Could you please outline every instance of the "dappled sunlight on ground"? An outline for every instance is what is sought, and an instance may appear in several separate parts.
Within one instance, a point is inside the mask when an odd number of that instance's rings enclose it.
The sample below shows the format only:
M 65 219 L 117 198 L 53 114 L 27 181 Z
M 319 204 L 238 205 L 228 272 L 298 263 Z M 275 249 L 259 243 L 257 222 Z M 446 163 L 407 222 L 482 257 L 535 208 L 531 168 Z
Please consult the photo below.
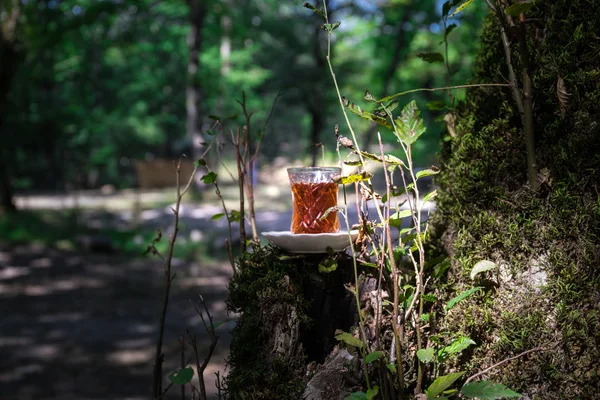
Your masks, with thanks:
M 0 399 L 34 399 L 45 398 L 68 399 L 150 399 L 152 368 L 162 294 L 163 275 L 161 262 L 150 258 L 130 259 L 115 254 L 107 255 L 78 253 L 31 245 L 8 248 L 5 244 L 0 250 L 0 302 L 3 311 L 0 331 Z M 225 309 L 226 287 L 230 273 L 229 265 L 213 265 L 209 267 L 200 264 L 177 262 L 178 278 L 174 281 L 165 332 L 165 376 L 179 365 L 179 338 L 188 330 L 198 336 L 199 352 L 208 350 L 209 340 L 191 304 L 201 293 L 217 321 L 229 319 Z M 231 324 L 225 324 L 216 331 L 222 337 L 205 375 L 209 393 L 215 393 L 213 372 L 224 370 L 224 359 L 227 355 Z M 178 394 L 174 387 L 172 395 Z

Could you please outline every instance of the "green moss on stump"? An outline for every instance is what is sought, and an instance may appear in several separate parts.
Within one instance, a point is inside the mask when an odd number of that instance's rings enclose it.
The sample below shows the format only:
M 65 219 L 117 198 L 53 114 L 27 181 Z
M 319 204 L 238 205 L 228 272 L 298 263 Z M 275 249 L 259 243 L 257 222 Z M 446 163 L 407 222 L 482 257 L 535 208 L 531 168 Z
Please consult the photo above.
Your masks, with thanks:
M 441 158 L 440 191 L 436 221 L 438 239 L 452 256 L 456 291 L 473 284 L 467 276 L 474 264 L 483 258 L 495 261 L 500 267 L 480 278 L 494 283 L 487 292 L 487 301 L 475 298 L 462 303 L 450 312 L 446 329 L 468 332 L 480 344 L 466 366 L 473 373 L 505 358 L 547 343 L 557 344 L 550 350 L 533 353 L 495 369 L 487 377 L 501 381 L 535 399 L 595 399 L 600 389 L 600 121 L 600 42 L 600 8 L 596 2 L 559 0 L 555 2 L 537 2 L 529 15 L 529 44 L 532 49 L 536 151 L 542 185 L 537 193 L 527 187 L 525 143 L 520 120 L 509 90 L 476 89 L 470 92 L 465 103 L 459 107 L 455 138 L 446 142 Z M 490 17 L 484 29 L 481 47 L 473 82 L 504 82 L 507 72 L 497 24 Z M 570 95 L 563 119 L 556 91 L 559 76 Z
M 328 274 L 318 273 L 318 265 L 325 255 L 307 255 L 291 256 L 274 247 L 268 246 L 254 249 L 251 253 L 244 253 L 238 261 L 238 271 L 233 277 L 229 285 L 230 297 L 227 309 L 241 315 L 233 332 L 228 363 L 230 370 L 226 378 L 227 391 L 231 399 L 300 399 L 307 383 L 306 365 L 311 361 L 322 362 L 335 345 L 334 333 L 337 328 L 346 330 L 356 322 L 356 307 L 351 295 L 344 287 L 344 283 L 352 281 L 352 276 L 348 256 L 337 254 L 338 269 Z

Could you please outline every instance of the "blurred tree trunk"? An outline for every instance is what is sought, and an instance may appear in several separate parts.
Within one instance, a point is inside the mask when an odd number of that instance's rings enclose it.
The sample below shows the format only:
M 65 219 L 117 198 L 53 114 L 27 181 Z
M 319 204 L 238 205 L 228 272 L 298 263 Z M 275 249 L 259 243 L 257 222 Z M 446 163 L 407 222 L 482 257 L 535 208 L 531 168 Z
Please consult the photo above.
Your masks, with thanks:
M 400 61 L 401 53 L 405 46 L 405 33 L 404 26 L 411 16 L 411 12 L 404 12 L 401 20 L 398 21 L 396 25 L 396 30 L 394 47 L 392 57 L 383 76 L 382 90 L 380 98 L 384 97 L 389 95 L 390 86 Z M 365 135 L 363 147 L 367 152 L 369 146 L 373 141 L 374 135 L 377 129 L 377 124 L 372 123 Z
M 187 114 L 187 122 L 186 129 L 187 135 L 191 142 L 192 148 L 192 156 L 195 161 L 200 157 L 205 146 L 201 130 L 200 104 L 203 96 L 198 76 L 199 64 L 199 59 L 202 42 L 202 31 L 207 11 L 206 0 L 188 0 L 188 4 L 190 9 L 190 29 L 187 41 L 189 55 L 187 73 L 186 106 Z
M 320 146 L 319 146 L 321 134 L 325 124 L 324 90 L 322 90 L 322 85 L 317 85 L 317 90 L 313 90 L 307 94 L 307 107 L 311 117 L 311 127 L 309 147 L 308 151 L 311 153 L 311 165 L 315 166 L 317 162 L 317 157 L 320 151 Z M 313 17 L 314 21 L 313 49 L 313 56 L 317 80 L 322 81 L 324 76 L 329 79 L 327 67 L 326 50 L 327 33 L 321 28 L 323 21 L 320 16 L 315 14 Z M 330 1 L 327 1 L 328 17 L 330 21 L 333 21 L 333 11 L 329 6 Z
M 0 211 L 5 212 L 14 212 L 16 209 L 13 199 L 13 190 L 10 171 L 10 142 L 5 134 L 4 117 L 6 113 L 9 92 L 16 69 L 17 59 L 16 35 L 15 34 L 20 14 L 20 2 L 15 0 L 7 8 L 3 2 L 0 6 L 0 12 L 5 13 L 5 18 L 0 21 L 0 135 L 3 139 L 0 155 Z

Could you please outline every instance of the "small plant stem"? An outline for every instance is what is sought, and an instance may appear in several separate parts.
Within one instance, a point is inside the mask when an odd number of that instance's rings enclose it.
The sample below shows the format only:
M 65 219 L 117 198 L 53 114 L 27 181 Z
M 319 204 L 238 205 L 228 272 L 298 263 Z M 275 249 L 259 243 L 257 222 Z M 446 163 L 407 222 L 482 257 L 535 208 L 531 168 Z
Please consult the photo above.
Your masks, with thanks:
M 238 180 L 239 190 L 240 200 L 239 198 L 240 206 L 240 220 L 239 225 L 240 237 L 240 244 L 242 253 L 246 251 L 246 247 L 245 216 L 245 206 L 244 183 L 246 179 L 245 174 L 245 163 L 244 158 L 241 154 L 240 149 L 240 133 L 238 128 L 236 137 L 232 138 L 234 145 L 236 156 L 236 161 L 238 173 Z
M 505 359 L 475 374 L 470 377 L 465 381 L 465 385 L 470 382 L 493 369 L 498 367 L 506 363 L 524 356 L 530 353 L 540 351 L 546 351 L 550 350 L 556 346 L 556 345 L 548 347 L 543 346 L 539 346 L 522 352 L 514 356 Z
M 393 281 L 393 328 L 395 337 L 397 338 L 396 351 L 397 370 L 398 374 L 400 390 L 402 393 L 404 386 L 404 374 L 401 353 L 401 337 L 398 324 L 399 296 L 399 290 L 398 273 L 392 246 L 390 227 L 389 224 L 384 224 L 384 229 L 388 244 L 388 258 L 392 267 Z M 384 176 L 385 176 L 388 204 L 387 209 L 389 222 L 390 201 L 391 203 L 390 189 L 391 185 L 387 170 L 385 159 L 385 154 L 380 134 L 378 132 L 378 140 L 382 159 Z
M 231 220 L 226 204 L 222 195 L 217 181 L 215 181 L 214 184 L 215 188 L 215 192 L 221 202 L 227 222 L 228 226 L 228 239 L 226 242 L 226 246 L 228 253 L 230 263 L 234 272 L 235 272 L 235 264 L 233 258 L 233 253 L 230 244 L 232 240 L 232 229 Z
M 204 317 L 204 313 L 197 308 L 192 302 L 192 304 L 196 312 L 200 317 L 204 327 L 211 341 L 208 352 L 201 365 L 198 353 L 196 335 L 193 336 L 190 342 L 193 348 L 196 361 L 198 380 L 200 391 L 200 399 L 205 400 L 207 399 L 206 392 L 206 387 L 204 379 L 204 372 L 209 363 L 218 342 L 219 337 L 216 334 L 212 316 L 202 296 L 200 296 L 200 303 L 203 307 L 206 313 L 206 318 Z
M 359 317 L 359 328 L 360 334 L 367 350 L 367 353 L 369 348 L 366 335 L 364 331 L 364 320 L 362 316 L 360 298 L 359 291 L 358 268 L 356 259 L 357 259 L 354 247 L 351 243 L 350 247 L 353 263 L 353 267 L 355 286 L 354 292 L 358 315 Z M 347 213 L 347 195 L 345 186 L 342 187 L 344 199 L 344 209 L 342 213 L 346 226 L 350 243 L 352 242 L 352 238 Z M 368 389 L 370 389 L 370 382 L 368 372 L 367 364 L 363 362 L 363 368 Z M 340 156 L 338 147 L 338 157 Z M 365 355 L 363 351 L 363 358 Z
M 182 192 L 181 187 L 180 179 L 181 163 L 180 158 L 176 166 L 176 185 L 177 195 L 175 207 L 173 210 L 174 216 L 174 229 L 169 242 L 168 252 L 166 258 L 164 271 L 165 285 L 163 299 L 163 304 L 160 316 L 158 336 L 154 361 L 153 376 L 153 397 L 156 399 L 161 399 L 163 395 L 162 386 L 162 365 L 164 357 L 162 350 L 166 316 L 167 312 L 171 285 L 174 277 L 171 273 L 172 261 L 175 243 L 178 232 L 179 222 L 179 212 L 182 198 L 185 195 L 192 183 L 198 167 L 195 165 L 188 182 Z
M 326 59 L 334 84 L 338 98 L 345 120 L 350 132 L 360 160 L 364 166 L 364 159 L 361 153 L 356 136 L 348 117 L 342 98 L 336 76 L 331 63 L 331 31 L 328 31 L 327 39 L 327 54 Z M 398 368 L 397 368 L 399 383 L 399 391 L 401 398 L 403 398 L 404 388 L 404 377 L 401 357 L 397 357 Z M 396 354 L 401 355 L 400 351 L 402 330 L 398 326 L 399 321 L 395 318 L 394 323 L 394 336 L 397 344 L 396 349 Z M 397 274 L 394 274 L 393 282 L 395 282 L 394 289 L 396 299 L 394 310 L 397 316 L 398 306 L 397 296 L 398 288 Z M 355 272 L 356 290 L 358 292 L 358 280 L 356 264 L 356 256 L 352 245 L 351 247 Z M 382 213 L 381 208 L 377 204 L 376 209 L 381 222 L 385 226 L 386 221 Z M 324 15 L 326 23 L 330 23 L 327 16 L 327 8 L 326 1 L 324 0 Z M 392 255 L 390 262 L 394 271 L 396 271 L 395 259 L 394 259 L 392 250 Z M 359 300 L 357 292 L 359 315 L 361 322 L 361 331 L 362 329 L 362 319 Z M 369 178 L 368 183 L 372 186 Z M 388 245 L 391 246 L 391 239 Z M 366 374 L 366 366 L 365 371 Z
M 180 348 L 180 367 L 181 369 L 185 368 L 186 363 L 185 362 L 185 342 L 183 336 L 179 338 Z M 185 400 L 185 385 L 181 385 L 181 400 Z
M 376 101 L 379 103 L 387 102 L 395 98 L 403 96 L 408 94 L 427 91 L 427 92 L 442 91 L 454 89 L 470 88 L 487 87 L 510 87 L 510 84 L 492 83 L 488 84 L 471 84 L 448 86 L 444 87 L 432 88 L 419 88 L 397 93 L 393 95 L 385 97 Z
M 519 46 L 521 55 L 523 82 L 524 127 L 527 157 L 527 163 L 529 182 L 533 190 L 536 192 L 539 186 L 537 176 L 537 168 L 535 152 L 534 139 L 533 112 L 533 101 L 531 75 L 531 66 L 529 52 L 527 44 L 527 34 L 525 22 L 525 15 L 521 13 L 519 19 Z
M 256 227 L 254 201 L 254 162 L 257 154 L 253 152 L 251 138 L 251 116 L 246 107 L 246 101 L 245 92 L 243 92 L 242 100 L 241 104 L 244 115 L 246 119 L 246 125 L 244 129 L 245 136 L 244 153 L 243 161 L 245 166 L 246 159 L 248 162 L 248 170 L 246 175 L 243 180 L 245 182 L 249 206 L 249 216 L 252 233 L 253 241 L 258 242 L 259 240 Z M 244 218 L 241 218 L 240 224 L 244 224 Z

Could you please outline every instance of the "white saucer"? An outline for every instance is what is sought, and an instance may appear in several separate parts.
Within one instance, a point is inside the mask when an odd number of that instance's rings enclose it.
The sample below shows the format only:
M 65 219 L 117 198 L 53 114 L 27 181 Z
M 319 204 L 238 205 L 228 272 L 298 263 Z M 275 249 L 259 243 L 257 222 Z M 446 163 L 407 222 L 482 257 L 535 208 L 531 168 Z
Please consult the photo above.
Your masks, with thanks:
M 347 230 L 336 233 L 306 234 L 294 234 L 289 231 L 271 231 L 260 233 L 275 245 L 291 253 L 326 253 L 328 246 L 336 252 L 343 251 L 351 244 Z M 350 234 L 353 242 L 357 237 L 359 232 L 358 230 L 351 230 Z

